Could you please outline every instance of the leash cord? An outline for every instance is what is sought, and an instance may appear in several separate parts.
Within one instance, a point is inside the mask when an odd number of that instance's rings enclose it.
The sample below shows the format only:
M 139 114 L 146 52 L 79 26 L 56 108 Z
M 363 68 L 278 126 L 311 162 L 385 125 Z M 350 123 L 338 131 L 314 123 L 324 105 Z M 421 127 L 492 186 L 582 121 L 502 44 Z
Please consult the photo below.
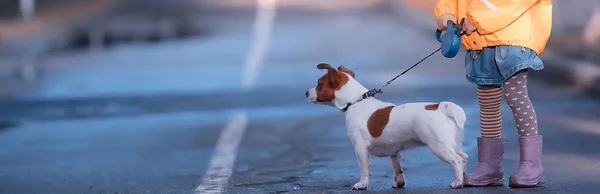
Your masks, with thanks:
M 374 94 L 368 96 L 373 96 L 378 93 L 382 93 L 382 88 L 388 85 L 396 79 L 407 72 L 421 63 L 430 57 L 437 52 L 441 50 L 441 47 L 440 47 L 427 56 L 422 59 L 412 66 L 403 72 L 387 82 L 381 86 L 377 89 L 370 90 L 370 91 L 366 93 L 372 93 Z M 462 30 L 462 29 L 465 18 L 462 18 L 457 28 L 461 30 L 457 31 L 458 34 L 457 35 L 461 36 L 466 33 Z
M 434 54 L 441 50 L 441 47 L 440 47 L 410 67 L 403 72 L 399 74 L 378 88 L 372 89 L 362 94 L 361 98 L 356 101 L 348 103 L 342 110 L 342 112 L 345 112 L 351 105 L 359 102 L 367 98 L 372 97 L 373 97 L 378 94 L 383 92 L 382 88 L 386 87 L 388 85 L 399 77 L 403 75 L 413 68 L 415 67 L 430 57 Z M 465 18 L 463 18 L 460 23 L 457 27 L 459 30 L 456 35 L 460 37 L 461 36 L 466 33 L 462 30 L 462 29 Z M 453 25 L 456 26 L 456 24 Z
M 419 61 L 403 72 L 399 74 L 378 88 L 370 90 L 363 94 L 359 100 L 357 101 L 349 103 L 342 109 L 342 112 L 344 112 L 353 104 L 361 101 L 369 97 L 372 97 L 379 93 L 383 93 L 382 88 L 388 85 L 396 79 L 404 74 L 424 61 L 430 57 L 434 54 L 441 50 L 441 48 L 438 48 L 430 54 Z
M 380 88 L 380 89 L 388 85 L 396 79 L 418 65 L 422 62 L 424 61 L 437 52 L 441 50 L 441 48 L 439 48 L 424 58 L 419 61 L 415 64 L 403 72 L 387 82 L 383 85 Z
M 376 89 L 371 90 L 366 93 L 367 96 L 373 96 L 377 94 L 378 93 L 383 93 L 382 88 L 386 87 L 388 85 L 399 77 L 403 75 L 413 68 L 415 67 L 430 57 L 437 52 L 441 50 L 441 48 L 438 48 L 430 54 L 419 61 L 412 66 L 396 76 L 378 88 Z

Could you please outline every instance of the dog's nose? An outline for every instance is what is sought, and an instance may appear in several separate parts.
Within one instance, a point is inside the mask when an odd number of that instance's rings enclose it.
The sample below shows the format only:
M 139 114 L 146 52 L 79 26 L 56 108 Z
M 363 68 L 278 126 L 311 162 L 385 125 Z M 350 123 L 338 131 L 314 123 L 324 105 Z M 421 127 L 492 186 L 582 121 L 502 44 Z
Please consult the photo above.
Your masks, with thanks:
M 306 91 L 305 94 L 307 98 L 309 95 L 309 91 Z

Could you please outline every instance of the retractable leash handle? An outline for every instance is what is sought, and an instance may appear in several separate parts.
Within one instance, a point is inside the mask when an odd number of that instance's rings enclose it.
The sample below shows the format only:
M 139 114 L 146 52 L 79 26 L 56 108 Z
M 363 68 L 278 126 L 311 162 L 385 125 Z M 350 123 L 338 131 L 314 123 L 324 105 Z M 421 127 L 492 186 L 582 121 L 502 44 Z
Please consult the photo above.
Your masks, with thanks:
M 458 26 L 453 21 L 449 20 L 447 22 L 447 27 L 446 32 L 443 36 L 441 31 L 436 29 L 436 38 L 441 44 L 441 49 L 442 55 L 448 58 L 452 58 L 455 57 L 460 49 L 461 43 L 460 37 L 464 34 L 462 28 L 464 21 L 464 17 Z

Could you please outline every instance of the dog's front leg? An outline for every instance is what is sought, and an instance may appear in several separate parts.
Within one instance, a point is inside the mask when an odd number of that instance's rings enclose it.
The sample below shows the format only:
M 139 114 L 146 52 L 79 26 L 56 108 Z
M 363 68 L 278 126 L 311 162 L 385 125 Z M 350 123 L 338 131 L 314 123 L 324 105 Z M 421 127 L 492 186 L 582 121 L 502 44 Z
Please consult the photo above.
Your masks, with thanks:
M 355 153 L 358 160 L 361 174 L 361 177 L 360 182 L 356 183 L 352 188 L 352 190 L 366 190 L 368 185 L 370 173 L 370 155 L 367 146 L 358 144 L 360 145 L 355 146 Z
M 394 173 L 394 180 L 392 186 L 394 188 L 403 188 L 405 185 L 405 178 L 403 172 L 403 170 L 401 164 L 400 154 L 398 152 L 398 154 L 390 156 L 392 166 Z

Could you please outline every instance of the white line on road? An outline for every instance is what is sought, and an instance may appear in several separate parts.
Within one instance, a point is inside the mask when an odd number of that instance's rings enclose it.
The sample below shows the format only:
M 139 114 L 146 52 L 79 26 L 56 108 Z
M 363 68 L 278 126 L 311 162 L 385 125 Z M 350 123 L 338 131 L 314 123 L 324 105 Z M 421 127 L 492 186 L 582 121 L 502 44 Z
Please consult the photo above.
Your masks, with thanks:
M 195 189 L 194 193 L 220 193 L 223 191 L 223 187 L 227 182 L 232 173 L 237 149 L 245 130 L 247 123 L 247 116 L 245 112 L 238 112 L 235 116 L 228 124 L 222 133 L 215 148 L 215 150 L 211 158 L 209 169 L 203 178 L 203 182 Z
M 258 0 L 257 14 L 255 20 L 253 27 L 255 31 L 254 32 L 253 43 L 251 49 L 246 58 L 243 77 L 241 81 L 242 87 L 245 90 L 250 89 L 253 85 L 256 79 L 257 75 L 259 69 L 262 64 L 263 59 L 268 47 L 270 40 L 272 28 L 275 18 L 275 4 L 276 0 Z
M 222 132 L 218 141 L 211 159 L 210 165 L 207 172 L 203 178 L 203 182 L 194 191 L 195 194 L 206 193 L 222 193 L 224 185 L 227 183 L 232 173 L 238 146 L 246 129 L 248 120 L 246 111 L 242 111 L 237 113 L 233 119 L 229 121 L 228 125 Z M 243 90 L 247 90 L 252 88 L 262 62 L 267 50 L 275 17 L 275 4 L 276 0 L 258 0 L 257 13 L 253 27 L 254 31 L 252 46 L 246 57 L 244 65 L 244 72 L 241 85 Z

